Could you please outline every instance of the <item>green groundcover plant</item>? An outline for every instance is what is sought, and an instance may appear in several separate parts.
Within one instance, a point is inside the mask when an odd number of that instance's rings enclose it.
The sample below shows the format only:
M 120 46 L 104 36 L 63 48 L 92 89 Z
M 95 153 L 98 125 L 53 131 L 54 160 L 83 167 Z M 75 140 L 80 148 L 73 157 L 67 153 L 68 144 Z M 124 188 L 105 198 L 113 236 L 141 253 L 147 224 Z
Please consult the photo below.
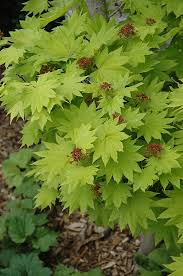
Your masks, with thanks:
M 59 201 L 72 212 L 78 208 L 99 224 L 111 226 L 119 224 L 122 229 L 128 224 L 132 233 L 136 235 L 145 231 L 153 233 L 157 244 L 164 240 L 166 248 L 172 248 L 172 255 L 180 255 L 183 241 L 183 120 L 183 56 L 182 52 L 183 32 L 183 2 L 178 0 L 125 0 L 123 10 L 129 15 L 125 21 L 117 23 L 112 19 L 107 21 L 101 16 L 89 17 L 85 1 L 63 1 L 31 0 L 25 3 L 24 9 L 28 14 L 24 21 L 20 22 L 22 28 L 10 33 L 10 37 L 1 39 L 0 63 L 6 67 L 0 90 L 2 103 L 12 119 L 20 117 L 26 121 L 22 131 L 22 146 L 29 146 L 40 144 L 41 150 L 37 151 L 38 160 L 34 164 L 31 174 L 42 183 L 35 197 L 36 206 L 43 209 Z M 174 257 L 174 263 L 169 266 L 170 270 L 174 271 L 172 275 L 182 275 L 183 257 Z M 72 7 L 74 12 L 61 23 L 58 18 L 64 15 Z M 45 27 L 51 22 L 57 20 L 57 26 L 48 32 Z

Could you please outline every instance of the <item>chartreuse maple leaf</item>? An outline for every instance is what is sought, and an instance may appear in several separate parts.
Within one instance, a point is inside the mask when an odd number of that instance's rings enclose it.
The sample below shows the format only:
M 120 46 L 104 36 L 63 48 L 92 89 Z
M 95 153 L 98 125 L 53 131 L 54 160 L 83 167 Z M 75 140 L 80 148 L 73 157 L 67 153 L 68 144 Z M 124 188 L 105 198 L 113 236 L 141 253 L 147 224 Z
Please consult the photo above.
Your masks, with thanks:
M 3 104 L 8 111 L 8 115 L 9 113 L 11 117 L 11 122 L 14 117 L 20 117 L 23 119 L 24 119 L 25 113 L 25 108 L 23 102 L 23 98 L 22 94 L 23 94 L 25 88 L 25 84 L 16 80 L 12 80 L 12 82 L 8 82 L 4 87 L 2 86 L 1 94 L 1 98 L 3 102 Z M 14 97 L 12 98 L 11 94 L 12 92 L 14 93 Z
M 43 209 L 49 206 L 51 209 L 52 204 L 54 204 L 58 196 L 58 192 L 57 189 L 51 188 L 47 186 L 42 186 L 35 197 L 35 206 L 39 208 Z
M 24 4 L 24 8 L 22 10 L 31 13 L 29 14 L 33 13 L 34 15 L 42 13 L 44 11 L 48 10 L 48 0 L 38 0 L 40 1 L 34 0 L 30 0 L 25 3 Z
M 64 172 L 66 166 L 69 162 L 71 160 L 69 160 L 71 153 L 73 149 L 73 145 L 69 142 L 64 140 L 64 139 L 57 137 L 57 144 L 55 143 L 47 143 L 45 144 L 46 148 L 46 150 L 41 151 L 37 152 L 37 154 L 41 159 L 38 160 L 34 163 L 35 167 L 32 172 L 37 177 L 44 181 L 48 186 L 50 186 L 54 187 L 56 185 L 57 187 L 59 183 L 58 177 L 62 176 Z
M 79 208 L 82 213 L 85 213 L 88 209 L 89 208 L 94 208 L 94 199 L 91 187 L 88 185 L 77 186 L 77 189 L 72 189 L 72 191 L 69 191 L 69 186 L 67 185 L 62 185 L 60 189 L 60 197 L 62 201 L 63 203 L 64 201 L 64 206 L 65 208 L 69 208 L 70 213 L 71 213 Z M 77 192 L 77 197 L 76 195 Z
M 92 74 L 95 79 L 106 79 L 110 81 L 111 80 L 115 78 L 115 79 L 119 79 L 117 78 L 123 76 L 121 75 L 128 72 L 128 70 L 123 68 L 122 65 L 126 64 L 128 61 L 128 57 L 123 54 L 122 53 L 122 48 L 120 48 L 114 51 L 110 52 L 107 51 L 109 50 L 105 47 L 103 51 L 98 54 L 95 58 L 95 62 L 97 67 L 97 70 Z
M 63 173 L 63 177 L 61 176 L 62 180 L 63 178 L 62 185 L 62 186 L 65 185 L 68 187 L 68 192 L 72 192 L 74 190 L 78 187 L 88 185 L 92 185 L 94 182 L 94 177 L 96 174 L 98 170 L 96 166 L 92 165 L 88 166 L 84 166 L 77 164 L 69 164 L 65 169 Z
M 178 159 L 180 156 L 180 154 L 176 152 L 176 150 L 168 146 L 162 145 L 162 149 L 159 157 L 158 158 L 154 156 L 150 157 L 147 163 L 148 166 L 155 169 L 159 175 L 164 174 L 171 173 L 171 170 L 175 168 L 181 168 L 180 163 L 179 165 Z
M 114 120 L 107 120 L 105 123 L 98 128 L 96 133 L 97 139 L 94 144 L 94 150 L 93 161 L 95 161 L 101 157 L 105 167 L 110 158 L 112 158 L 116 163 L 117 161 L 117 153 L 123 151 L 123 145 L 122 141 L 128 138 L 128 135 L 124 132 L 122 132 L 125 126 L 124 124 L 119 125 L 118 126 Z
M 82 96 L 81 92 L 84 91 L 84 84 L 82 83 L 86 77 L 81 76 L 82 72 L 83 71 L 78 68 L 76 68 L 75 64 L 69 64 L 66 68 L 66 72 L 61 74 L 60 79 L 60 84 L 58 88 L 57 89 L 57 94 L 60 95 L 61 98 L 65 100 L 70 101 L 72 100 L 74 96 Z
M 159 3 L 155 4 L 149 2 L 147 6 L 147 0 L 145 5 L 141 7 L 141 13 L 134 15 L 131 17 L 134 23 L 137 30 L 137 35 L 141 38 L 139 39 L 144 40 L 148 35 L 152 37 L 152 35 L 159 33 L 163 31 L 167 25 L 168 24 L 163 21 L 163 17 L 165 16 L 165 11 Z M 151 25 L 151 21 L 152 19 L 152 24 Z M 151 19 L 150 21 L 147 20 Z
M 183 2 L 178 0 L 173 1 L 169 0 L 163 0 L 163 3 L 166 4 L 167 12 L 169 13 L 174 12 L 174 13 L 176 16 L 177 17 L 181 16 L 183 13 Z
M 150 81 L 150 80 L 148 77 L 143 80 L 143 86 L 142 84 L 139 88 L 139 92 L 137 93 L 143 93 L 144 95 L 148 97 L 146 102 L 141 103 L 143 102 L 139 102 L 139 107 L 144 111 L 150 110 L 155 111 L 162 111 L 168 107 L 169 100 L 167 99 L 169 94 L 161 91 L 163 87 L 164 83 L 163 81 L 161 82 L 158 81 L 158 78 L 156 78 Z M 138 98 L 138 94 L 135 94 L 136 98 L 136 101 Z
M 161 139 L 162 134 L 169 133 L 168 129 L 172 128 L 171 124 L 173 120 L 172 118 L 166 118 L 167 112 L 168 111 L 162 111 L 161 113 L 153 112 L 147 112 L 146 116 L 144 118 L 144 123 L 139 129 L 138 133 L 138 137 L 143 136 L 148 143 L 150 142 L 152 138 L 157 139 Z
M 128 197 L 132 196 L 131 193 L 130 188 L 127 184 L 123 183 L 116 183 L 115 181 L 111 181 L 108 183 L 104 183 L 101 188 L 102 196 L 103 200 L 104 199 L 106 206 L 113 206 L 113 205 L 117 208 L 119 208 L 123 202 L 125 205 L 127 202 Z
M 41 112 L 34 112 L 33 116 L 32 117 L 30 122 L 35 122 L 36 120 L 37 124 L 41 130 L 43 130 L 45 125 L 46 125 L 47 121 L 51 121 L 51 117 L 47 110 L 46 109 L 42 109 L 44 110 L 41 110 Z
M 123 54 L 128 57 L 129 61 L 128 62 L 131 66 L 135 67 L 136 66 L 140 63 L 145 63 L 145 56 L 152 54 L 152 52 L 148 49 L 150 48 L 147 43 L 145 43 L 137 41 L 133 41 L 128 45 L 129 46 L 125 48 L 125 52 Z
M 131 94 L 135 91 L 137 91 L 137 87 L 141 84 L 131 85 L 130 84 L 130 78 L 128 73 L 121 78 L 117 81 L 113 82 L 110 83 L 111 87 L 111 90 L 107 92 L 97 88 L 95 82 L 94 84 L 90 91 L 94 96 L 98 95 L 100 98 L 98 102 L 99 102 L 98 108 L 101 109 L 102 114 L 106 114 L 107 113 L 111 116 L 116 113 L 121 113 L 121 108 L 125 106 L 124 105 L 126 101 L 125 97 L 131 97 Z M 102 84 L 106 82 L 102 82 L 97 86 L 100 88 L 101 84 Z
M 121 114 L 124 119 L 125 125 L 126 123 L 126 128 L 130 130 L 137 128 L 138 128 L 144 124 L 142 120 L 144 118 L 145 114 L 146 113 L 140 113 L 138 108 L 134 109 L 133 110 L 130 106 L 129 108 L 126 108 L 122 109 Z
M 41 118 L 43 121 L 42 111 L 45 113 L 42 109 L 47 108 L 49 111 L 49 107 L 51 100 L 57 97 L 55 90 L 59 84 L 58 72 L 57 71 L 38 76 L 37 81 L 25 82 L 14 80 L 16 81 L 8 82 L 4 89 L 3 93 L 2 91 L 2 96 L 4 104 L 10 113 L 11 111 L 11 119 L 17 116 L 24 118 L 26 113 L 31 111 L 33 115 L 36 113 L 37 120 L 40 120 L 41 128 L 42 126 Z M 13 89 L 14 97 L 12 98 L 11 92 Z M 49 119 L 48 112 L 47 114 L 47 120 Z M 40 119 L 38 116 L 40 113 Z M 59 104 L 58 102 L 55 103 Z
M 56 95 L 55 91 L 53 90 L 58 86 L 57 79 L 48 79 L 45 73 L 45 75 L 44 75 L 40 75 L 37 81 L 32 81 L 28 87 L 27 86 L 27 90 L 25 87 L 25 94 L 21 96 L 24 96 L 23 101 L 25 108 L 29 107 L 30 105 L 32 113 L 37 112 L 35 111 L 41 112 L 44 107 L 48 107 L 50 100 L 51 99 L 57 96 Z
M 84 53 L 88 54 L 89 56 L 93 56 L 101 47 L 105 45 L 109 45 L 113 42 L 115 35 L 115 25 L 110 23 L 105 22 L 105 19 L 102 24 L 100 29 L 94 32 L 92 32 L 90 39 L 91 40 L 87 43 L 86 41 L 86 47 L 84 51 Z M 91 24 L 90 21 L 89 23 Z
M 24 20 L 20 20 L 20 26 L 24 29 L 32 29 L 36 30 L 41 28 L 41 22 L 40 17 L 37 17 L 33 16 L 35 17 L 29 16 L 27 15 Z
M 144 168 L 141 173 L 138 173 L 134 174 L 133 188 L 134 190 L 135 191 L 139 189 L 142 189 L 140 190 L 144 191 L 149 187 L 153 185 L 155 181 L 159 180 L 158 179 L 157 173 L 154 167 L 148 166 Z
M 138 164 L 141 161 L 145 158 L 137 151 L 141 148 L 133 143 L 135 143 L 136 142 L 129 139 L 128 139 L 123 142 L 123 152 L 119 152 L 118 155 L 117 162 L 115 162 L 111 159 L 110 159 L 105 168 L 103 168 L 106 175 L 106 179 L 108 183 L 110 181 L 112 177 L 118 183 L 120 182 L 123 176 L 125 176 L 129 181 L 133 182 L 133 178 L 134 172 L 138 172 L 141 173 L 141 170 Z
M 68 29 L 61 26 L 56 28 L 53 32 L 49 33 L 45 33 L 41 40 L 38 41 L 37 46 L 34 51 L 36 55 L 37 55 L 44 60 L 46 61 L 44 62 L 53 61 L 57 62 L 60 61 L 66 61 L 69 59 L 73 58 L 77 58 L 81 52 L 82 48 L 83 48 L 81 38 L 75 38 L 75 35 L 68 32 L 67 30 Z
M 142 229 L 147 229 L 148 225 L 148 220 L 156 221 L 156 218 L 152 210 L 154 203 L 152 199 L 153 195 L 152 193 L 137 191 L 138 192 L 133 193 L 132 197 L 129 197 L 126 204 L 121 204 L 121 205 L 119 209 L 113 209 L 110 219 L 112 221 L 117 221 L 122 230 L 127 225 L 129 225 L 129 227 L 132 233 L 133 234 L 140 233 L 138 232 Z
M 97 137 L 95 135 L 96 130 L 91 130 L 91 125 L 89 124 L 86 125 L 82 124 L 80 128 L 74 128 L 70 135 L 66 136 L 71 138 L 73 144 L 78 148 L 80 148 L 85 151 L 90 149 L 94 147 L 94 145 L 93 144 Z
M 182 166 L 179 168 L 171 169 L 171 173 L 165 174 L 163 174 L 159 176 L 160 180 L 160 182 L 163 188 L 166 189 L 170 182 L 173 186 L 174 186 L 178 188 L 180 188 L 181 182 L 182 179 L 183 181 L 183 175 L 182 164 L 179 164 Z M 178 159 L 178 163 L 179 161 L 181 159 Z
M 138 87 L 143 83 L 139 83 L 131 85 L 132 81 L 132 79 L 129 75 L 129 73 L 127 73 L 119 79 L 114 81 L 114 79 L 109 82 L 106 81 L 106 79 L 100 78 L 96 79 L 98 80 L 94 80 L 91 84 L 86 86 L 85 90 L 86 93 L 90 93 L 92 94 L 92 98 L 96 98 L 99 97 L 101 102 L 101 99 L 103 99 L 103 107 L 100 108 L 105 108 L 105 104 L 107 107 L 108 101 L 112 102 L 108 105 L 110 106 L 111 104 L 115 105 L 115 101 L 112 99 L 116 97 L 120 98 L 121 104 L 120 102 L 120 106 L 124 106 L 124 101 L 125 103 L 124 97 L 131 97 L 133 93 L 134 92 L 138 90 Z M 109 89 L 108 91 L 104 91 L 106 90 L 102 88 L 102 85 L 106 85 L 104 84 L 108 84 L 110 88 Z M 117 103 L 118 107 L 119 103 Z
M 171 271 L 173 272 L 169 274 L 171 275 L 169 276 L 182 276 L 183 274 L 183 255 L 179 256 L 181 257 L 172 257 L 173 261 L 171 264 L 166 265 L 167 268 Z
M 101 109 L 103 115 L 104 114 L 108 113 L 111 116 L 116 113 L 121 113 L 121 109 L 124 105 L 124 97 L 119 95 L 116 95 L 112 97 L 112 95 L 105 95 L 99 100 L 99 104 L 98 108 Z
M 41 135 L 38 123 L 37 121 L 32 122 L 28 121 L 24 126 L 21 133 L 22 133 L 23 137 L 22 135 L 22 146 L 26 146 L 25 145 L 29 147 L 30 146 L 34 144 L 36 144 L 38 143 L 40 138 L 41 138 Z
M 66 134 L 72 133 L 72 130 L 76 128 L 80 128 L 82 124 L 86 125 L 90 124 L 93 130 L 94 129 L 95 129 L 101 125 L 102 125 L 105 120 L 105 119 L 101 118 L 102 116 L 101 111 L 96 111 L 96 107 L 94 103 L 92 103 L 89 107 L 85 102 L 81 102 L 83 103 L 78 107 L 72 104 L 68 107 L 70 108 L 66 108 L 63 110 L 59 109 L 52 113 L 52 121 L 55 122 L 57 128 L 59 128 L 59 132 L 64 133 L 68 133 Z
M 70 16 L 65 20 L 64 25 L 67 29 L 68 32 L 75 35 L 75 36 L 79 36 L 82 33 L 86 31 L 86 23 L 88 19 L 86 13 L 82 14 L 77 12 L 78 11 L 74 11 L 71 16 Z M 58 0 L 58 3 L 61 3 L 60 0 Z
M 12 47 L 5 48 L 0 51 L 0 64 L 5 64 L 6 68 L 7 67 L 11 64 L 15 64 L 19 62 L 20 58 L 22 58 L 24 54 L 25 50 L 21 48 L 15 48 L 14 46 L 10 46 Z
M 143 8 L 147 6 L 148 7 L 149 7 L 151 3 L 151 1 L 149 0 L 144 0 L 140 1 L 134 0 L 124 0 L 125 8 L 131 10 L 131 11 L 133 14 L 136 10 L 138 12 L 136 13 L 140 13 L 145 9 Z
M 30 49 L 35 46 L 38 41 L 42 38 L 42 33 L 43 35 L 45 31 L 38 29 L 22 29 L 18 30 L 15 31 L 11 32 L 10 31 L 10 36 L 9 41 L 10 41 L 15 44 L 17 48 L 24 49 Z

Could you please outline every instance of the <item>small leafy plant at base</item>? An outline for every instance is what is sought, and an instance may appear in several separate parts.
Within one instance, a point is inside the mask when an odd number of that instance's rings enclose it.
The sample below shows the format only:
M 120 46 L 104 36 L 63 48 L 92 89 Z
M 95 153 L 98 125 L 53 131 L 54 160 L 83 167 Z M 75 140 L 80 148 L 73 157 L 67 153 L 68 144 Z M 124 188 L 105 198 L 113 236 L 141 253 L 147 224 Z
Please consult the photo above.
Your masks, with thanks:
M 6 67 L 0 90 L 2 104 L 13 119 L 19 117 L 26 121 L 22 131 L 22 145 L 29 147 L 40 143 L 41 149 L 36 152 L 38 158 L 29 174 L 39 180 L 41 185 L 35 196 L 36 206 L 42 209 L 53 206 L 58 199 L 71 212 L 79 209 L 99 224 L 111 227 L 118 223 L 122 229 L 128 224 L 133 235 L 147 232 L 154 234 L 156 245 L 163 241 L 167 249 L 173 248 L 174 262 L 167 266 L 174 275 L 181 275 L 182 254 L 183 232 L 183 188 L 182 184 L 183 178 L 183 66 L 182 44 L 183 38 L 183 1 L 157 0 L 123 0 L 124 12 L 128 14 L 128 19 L 118 24 L 112 19 L 108 21 L 102 16 L 89 17 L 85 1 L 53 1 L 41 0 L 37 2 L 31 0 L 25 3 L 24 10 L 28 12 L 25 20 L 20 22 L 22 28 L 10 33 L 10 37 L 1 39 L 0 63 Z M 46 25 L 65 14 L 72 7 L 72 14 L 50 31 L 46 31 Z
M 1 222 L 0 231 L 1 235 L 0 236 L 1 240 L 4 239 L 5 247 L 8 241 L 12 247 L 17 246 L 21 246 L 26 248 L 26 245 L 31 248 L 42 252 L 46 252 L 52 246 L 56 245 L 57 239 L 57 233 L 50 230 L 46 225 L 48 221 L 48 216 L 46 212 L 42 213 L 38 212 L 34 207 L 34 198 L 39 188 L 39 184 L 31 177 L 27 177 L 26 174 L 29 169 L 30 164 L 33 154 L 31 150 L 25 150 L 23 149 L 18 152 L 11 155 L 9 159 L 4 162 L 3 167 L 5 175 L 10 187 L 14 188 L 12 195 L 13 199 L 7 203 L 6 208 L 4 215 L 0 217 Z

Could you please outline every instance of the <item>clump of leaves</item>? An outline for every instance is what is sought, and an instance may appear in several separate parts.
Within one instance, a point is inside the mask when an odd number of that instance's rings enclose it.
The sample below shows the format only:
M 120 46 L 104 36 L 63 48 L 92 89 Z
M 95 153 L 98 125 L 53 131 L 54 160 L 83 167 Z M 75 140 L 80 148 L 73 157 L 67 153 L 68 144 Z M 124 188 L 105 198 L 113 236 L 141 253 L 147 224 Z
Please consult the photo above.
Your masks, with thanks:
M 179 249 L 183 239 L 182 185 L 183 175 L 183 123 L 182 85 L 183 72 L 180 65 L 182 60 L 181 47 L 183 26 L 182 22 L 183 8 L 181 1 L 124 0 L 124 11 L 130 15 L 123 23 L 117 23 L 113 20 L 107 21 L 101 16 L 89 17 L 83 1 L 77 1 L 82 9 L 74 11 L 69 17 L 50 32 L 43 29 L 47 24 L 64 14 L 76 1 L 68 1 L 59 5 L 57 1 L 52 1 L 49 6 L 46 0 L 37 2 L 30 0 L 26 4 L 24 9 L 30 13 L 21 23 L 22 29 L 10 33 L 10 37 L 2 41 L 10 45 L 0 51 L 0 63 L 6 66 L 1 87 L 1 102 L 12 118 L 20 117 L 26 120 L 22 133 L 22 144 L 29 146 L 40 143 L 43 149 L 37 152 L 38 159 L 31 173 L 43 183 L 36 195 L 36 206 L 43 209 L 54 204 L 58 198 L 71 213 L 78 208 L 100 224 L 112 226 L 118 223 L 122 229 L 127 223 L 134 235 L 146 230 L 155 234 L 156 244 L 163 240 L 168 248 L 173 241 Z
M 15 245 L 21 249 L 25 248 L 38 251 L 39 252 L 46 252 L 52 246 L 56 245 L 57 239 L 57 233 L 49 229 L 46 225 L 48 221 L 48 213 L 44 212 L 44 213 L 37 212 L 39 211 L 34 208 L 34 198 L 37 193 L 39 188 L 39 184 L 31 177 L 25 176 L 30 169 L 30 164 L 33 157 L 33 153 L 32 150 L 27 149 L 23 149 L 9 156 L 11 157 L 3 163 L 3 170 L 8 183 L 11 188 L 13 188 L 12 195 L 12 200 L 7 203 L 6 208 L 4 215 L 0 219 L 0 238 L 4 247 L 6 248 L 8 242 L 10 247 L 14 247 Z
M 19 255 L 12 252 L 6 252 L 5 254 L 11 258 L 7 259 L 7 263 L 6 264 L 7 268 L 0 269 L 0 275 L 5 276 L 9 276 L 13 275 L 20 276 L 25 275 L 30 276 L 34 275 L 43 276 L 49 276 L 52 274 L 50 269 L 46 267 L 43 267 L 43 265 L 41 261 L 35 253 L 25 254 L 21 254 Z M 5 259 L 1 254 L 0 258 L 0 262 L 2 258 L 4 261 Z

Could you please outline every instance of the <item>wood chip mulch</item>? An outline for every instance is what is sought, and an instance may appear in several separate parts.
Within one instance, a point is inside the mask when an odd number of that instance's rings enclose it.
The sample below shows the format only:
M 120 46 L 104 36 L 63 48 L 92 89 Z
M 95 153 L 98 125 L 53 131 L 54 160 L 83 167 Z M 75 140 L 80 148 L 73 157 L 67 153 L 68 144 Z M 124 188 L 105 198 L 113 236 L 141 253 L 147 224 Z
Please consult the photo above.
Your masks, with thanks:
M 127 228 L 123 233 L 117 226 L 114 230 L 98 227 L 93 223 L 89 222 L 86 216 L 82 216 L 79 212 L 69 216 L 67 212 L 62 210 L 61 206 L 57 206 L 53 212 L 51 213 L 49 226 L 54 229 L 60 232 L 57 246 L 49 251 L 43 258 L 48 265 L 54 268 L 56 264 L 63 262 L 62 263 L 68 266 L 73 266 L 82 271 L 88 271 L 95 267 L 101 267 L 105 276 L 130 276 L 135 275 L 135 265 L 133 261 L 133 257 L 139 246 L 139 239 L 133 239 Z M 9 117 L 6 116 L 2 108 L 0 108 L 0 216 L 4 210 L 4 206 L 11 197 L 2 175 L 2 163 L 9 155 L 20 147 L 20 140 L 21 136 L 20 132 L 22 124 L 21 121 L 9 123 Z
M 106 276 L 123 276 L 127 275 L 130 276 L 135 275 L 136 269 L 134 261 L 134 255 L 138 250 L 140 243 L 138 239 L 134 239 L 129 232 L 129 230 L 120 231 L 119 227 L 117 225 L 114 230 L 96 226 L 94 223 L 89 222 L 86 216 L 82 216 L 79 212 L 69 216 L 67 212 L 62 212 L 61 207 L 57 207 L 57 211 L 55 217 L 51 216 L 50 227 L 59 231 L 60 233 L 58 246 L 49 252 L 49 256 L 53 261 L 60 262 L 68 266 L 73 266 L 82 271 L 87 271 L 100 266 Z

